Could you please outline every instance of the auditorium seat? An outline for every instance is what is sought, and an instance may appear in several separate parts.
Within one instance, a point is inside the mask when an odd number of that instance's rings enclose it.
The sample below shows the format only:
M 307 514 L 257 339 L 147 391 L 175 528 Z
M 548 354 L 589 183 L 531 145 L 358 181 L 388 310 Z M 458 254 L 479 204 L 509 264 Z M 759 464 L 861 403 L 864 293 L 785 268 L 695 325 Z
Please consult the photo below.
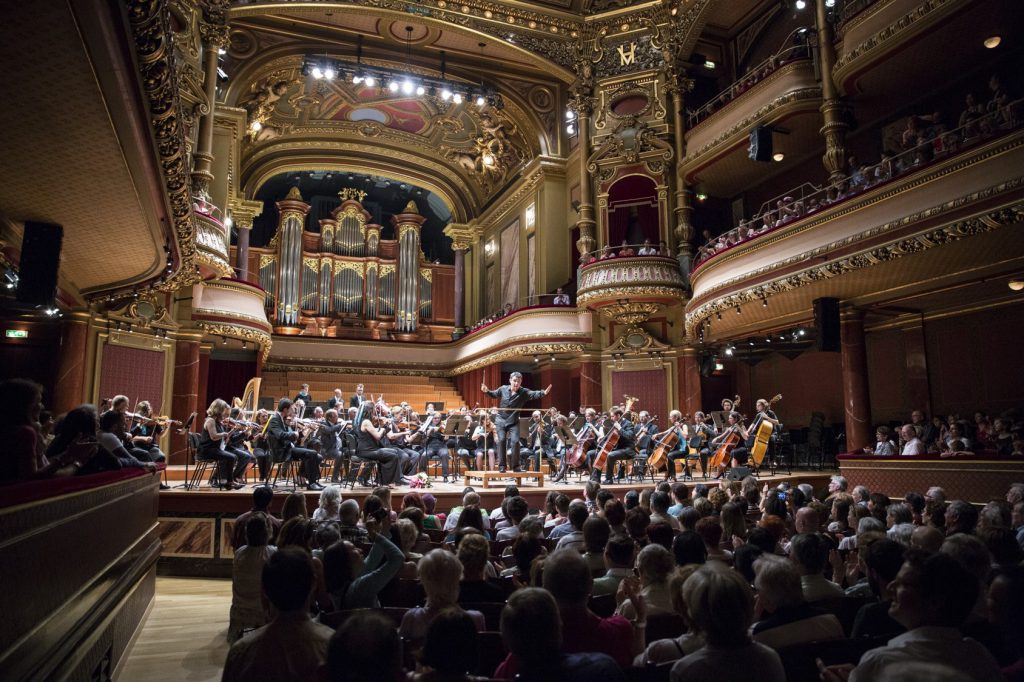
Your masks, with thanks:
M 478 611 L 484 616 L 486 624 L 486 629 L 499 632 L 501 615 L 505 605 L 504 603 L 490 602 L 468 602 L 459 604 L 464 610 L 474 610 Z
M 656 612 L 647 614 L 646 642 L 647 644 L 660 639 L 676 638 L 683 634 L 687 630 L 685 622 L 679 614 L 668 612 Z
M 496 631 L 484 631 L 477 634 L 478 655 L 478 665 L 475 674 L 483 676 L 492 676 L 500 663 L 504 660 L 508 653 L 505 647 L 500 632 Z
M 425 593 L 421 584 L 418 580 L 402 579 L 394 579 L 380 593 L 378 597 L 382 607 L 397 607 L 410 608 L 423 605 L 425 601 Z
M 609 594 L 590 597 L 588 604 L 589 609 L 597 615 L 603 618 L 611 616 L 615 611 L 617 605 L 614 592 L 613 594 Z
M 816 682 L 820 679 L 815 659 L 820 658 L 825 665 L 849 664 L 856 665 L 864 653 L 887 643 L 888 637 L 879 638 L 845 639 L 804 643 L 783 648 L 778 650 L 786 675 L 787 682 Z
M 842 626 L 844 634 L 848 637 L 851 635 L 854 621 L 859 610 L 862 606 L 869 602 L 868 599 L 856 597 L 844 597 L 846 596 L 835 599 L 821 600 L 814 603 L 815 606 L 836 616 Z

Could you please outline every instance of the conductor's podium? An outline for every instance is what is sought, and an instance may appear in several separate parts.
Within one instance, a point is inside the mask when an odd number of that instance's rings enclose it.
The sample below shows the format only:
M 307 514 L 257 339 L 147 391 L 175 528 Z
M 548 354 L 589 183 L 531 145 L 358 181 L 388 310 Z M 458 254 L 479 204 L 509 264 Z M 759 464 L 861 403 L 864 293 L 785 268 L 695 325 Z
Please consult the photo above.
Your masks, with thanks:
M 536 480 L 538 487 L 543 487 L 544 476 L 547 471 L 547 465 L 542 465 L 540 472 L 515 472 L 509 471 L 505 472 L 493 471 L 467 471 L 463 472 L 465 486 L 469 486 L 472 480 L 481 480 L 483 489 L 489 488 L 491 481 L 498 481 L 515 480 L 517 485 L 522 485 L 526 479 Z

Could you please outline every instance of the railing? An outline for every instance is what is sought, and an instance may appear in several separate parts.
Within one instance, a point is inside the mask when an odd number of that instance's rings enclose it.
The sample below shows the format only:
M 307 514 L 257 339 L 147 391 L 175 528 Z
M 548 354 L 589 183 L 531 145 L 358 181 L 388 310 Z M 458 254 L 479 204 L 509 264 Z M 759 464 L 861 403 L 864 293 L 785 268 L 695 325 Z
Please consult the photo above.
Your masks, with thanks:
M 837 6 L 835 11 L 837 30 L 841 31 L 845 24 L 858 14 L 872 5 L 877 3 L 879 0 L 837 0 Z
M 784 49 L 777 53 L 770 56 L 760 63 L 748 70 L 747 74 L 733 83 L 699 108 L 695 110 L 687 112 L 687 127 L 692 128 L 707 118 L 713 113 L 749 90 L 784 65 L 800 60 L 809 59 L 809 49 L 806 43 L 802 43 Z
M 658 245 L 651 244 L 648 240 L 641 244 L 630 244 L 624 243 L 618 246 L 606 246 L 583 254 L 583 267 L 598 261 L 619 257 L 671 256 L 665 243 L 660 241 Z
M 572 303 L 564 304 L 558 304 L 552 303 L 538 302 L 524 306 L 510 309 L 506 308 L 493 313 L 483 318 L 472 325 L 467 330 L 466 335 L 470 334 L 489 326 L 518 312 L 529 310 L 548 308 L 563 308 L 571 307 Z M 538 296 L 537 298 L 544 296 L 554 296 L 553 294 Z
M 1004 111 L 997 110 L 950 131 L 936 131 L 917 145 L 893 156 L 883 155 L 883 159 L 874 165 L 863 166 L 850 176 L 809 192 L 805 188 L 814 186 L 805 182 L 790 192 L 771 209 L 769 201 L 762 205 L 762 210 L 750 220 L 743 219 L 738 226 L 698 248 L 693 267 L 694 271 L 716 255 L 769 232 L 835 205 L 900 176 L 923 168 L 939 160 L 1021 127 L 1024 120 L 1015 113 L 1020 108 L 1021 100 L 1007 106 Z

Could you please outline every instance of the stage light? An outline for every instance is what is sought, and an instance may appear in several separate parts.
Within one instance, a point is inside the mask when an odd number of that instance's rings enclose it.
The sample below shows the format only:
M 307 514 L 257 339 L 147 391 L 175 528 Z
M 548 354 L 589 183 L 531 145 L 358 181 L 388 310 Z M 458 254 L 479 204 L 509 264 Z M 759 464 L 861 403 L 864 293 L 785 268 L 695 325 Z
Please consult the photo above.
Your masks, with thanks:
M 463 100 L 463 96 L 459 93 L 455 93 L 453 96 L 453 102 L 456 104 L 461 104 Z
M 993 35 L 986 38 L 983 42 L 984 46 L 989 49 L 993 49 L 997 47 L 1001 44 L 1001 36 L 997 35 Z
M 448 89 L 446 88 L 442 90 L 441 96 L 444 101 L 449 101 L 452 97 L 452 92 Z
M 796 0 L 795 4 L 795 8 L 798 10 L 802 10 L 806 8 L 806 0 Z
M 336 74 L 335 70 L 331 66 L 327 66 L 324 71 L 324 75 L 325 79 L 329 80 L 333 80 L 335 78 Z
M 475 103 L 477 107 L 483 107 L 486 105 L 486 101 L 484 97 L 482 96 L 477 96 L 475 100 Z
M 319 66 L 314 66 L 312 70 L 312 74 L 314 78 L 319 80 L 323 78 L 324 76 L 323 72 Z
M 773 155 L 773 160 L 777 162 L 779 162 L 783 161 L 785 157 L 784 153 L 780 151 L 781 152 L 775 152 Z
M 373 87 L 375 84 L 375 78 L 371 76 L 367 76 L 364 80 L 365 85 L 369 87 Z
M 407 95 L 412 93 L 414 88 L 413 84 L 411 80 L 406 79 L 402 82 L 401 87 L 402 92 Z
M 388 89 L 393 93 L 397 93 L 400 87 L 398 82 L 396 81 L 391 81 L 388 85 Z

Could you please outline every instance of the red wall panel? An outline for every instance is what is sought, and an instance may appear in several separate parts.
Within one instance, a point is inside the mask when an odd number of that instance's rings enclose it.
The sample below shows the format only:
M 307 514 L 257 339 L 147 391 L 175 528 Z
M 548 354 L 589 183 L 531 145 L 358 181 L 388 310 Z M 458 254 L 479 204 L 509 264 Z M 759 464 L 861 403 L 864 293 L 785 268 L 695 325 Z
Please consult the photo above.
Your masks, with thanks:
M 129 409 L 134 409 L 137 401 L 144 400 L 150 401 L 156 414 L 164 414 L 169 406 L 161 404 L 164 384 L 164 367 L 165 355 L 163 351 L 149 350 L 109 344 L 103 346 L 99 387 L 99 398 L 110 398 L 118 394 L 126 395 L 130 401 Z
M 634 407 L 635 411 L 647 410 L 653 416 L 659 416 L 659 425 L 667 424 L 667 399 L 666 376 L 664 369 L 628 371 L 616 371 L 612 373 L 612 404 L 624 404 L 624 394 L 637 397 L 639 400 Z

